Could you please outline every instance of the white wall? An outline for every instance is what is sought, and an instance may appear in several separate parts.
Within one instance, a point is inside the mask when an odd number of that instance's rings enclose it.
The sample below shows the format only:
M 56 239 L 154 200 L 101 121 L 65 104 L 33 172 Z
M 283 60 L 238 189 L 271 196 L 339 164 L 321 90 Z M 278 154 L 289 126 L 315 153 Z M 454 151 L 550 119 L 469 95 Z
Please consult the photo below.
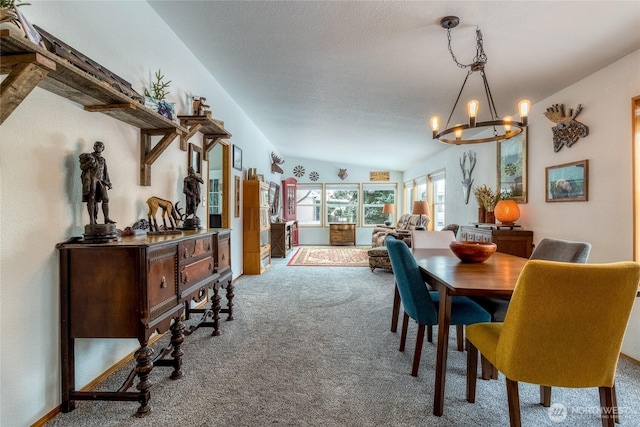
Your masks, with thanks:
M 146 199 L 153 195 L 174 200 L 183 200 L 182 179 L 186 176 L 187 152 L 179 151 L 177 138 L 152 166 L 150 187 L 141 186 L 139 179 L 140 134 L 138 129 L 102 114 L 85 112 L 79 105 L 37 87 L 0 127 L 0 308 L 1 382 L 0 425 L 15 426 L 31 424 L 60 404 L 60 360 L 58 258 L 55 244 L 81 234 L 88 218 L 81 196 L 78 154 L 91 151 L 96 139 L 106 143 L 105 153 L 113 186 L 110 192 L 111 216 L 122 230 L 147 214 Z M 178 114 L 190 114 L 190 95 L 206 96 L 215 118 L 224 120 L 226 129 L 234 135 L 230 141 L 243 149 L 244 164 L 267 171 L 272 146 L 235 102 L 183 45 L 146 2 L 81 2 L 37 1 L 22 9 L 28 19 L 130 82 L 140 94 L 148 84 L 154 72 L 160 69 L 171 82 L 169 100 L 177 102 Z M 76 388 L 82 387 L 139 346 L 136 340 L 78 340 L 76 347 Z M 240 233 L 232 233 L 232 268 L 236 278 L 242 273 L 242 242 Z M 232 229 L 242 230 L 241 218 L 232 217 Z M 189 141 L 202 146 L 202 139 L 197 134 Z M 197 214 L 207 217 L 202 206 Z
M 521 217 L 518 222 L 534 233 L 534 243 L 548 237 L 591 242 L 592 246 L 590 261 L 595 263 L 631 260 L 633 256 L 632 156 L 631 98 L 640 95 L 640 50 L 631 54 L 532 106 L 528 132 L 528 203 L 521 206 Z M 477 205 L 472 195 L 467 206 L 463 202 L 461 176 L 458 161 L 464 151 L 470 148 L 477 153 L 477 164 L 473 174 L 474 186 L 487 185 L 496 189 L 496 164 L 497 152 L 495 142 L 468 146 L 455 146 L 427 160 L 423 166 L 404 172 L 405 180 L 446 167 L 447 187 L 446 222 L 462 224 L 477 221 Z M 545 167 L 577 161 L 589 159 L 589 193 L 587 202 L 545 203 Z M 578 104 L 583 104 L 583 111 L 576 119 L 589 127 L 589 136 L 580 139 L 570 148 L 563 147 L 557 154 L 553 150 L 551 127 L 555 125 L 542 114 L 554 104 L 564 104 L 566 108 L 576 108 Z M 623 352 L 640 361 L 640 303 L 636 303 L 623 346 Z M 526 94 L 526 82 L 523 82 L 523 93 Z
M 396 183 L 398 190 L 397 206 L 402 206 L 402 173 L 397 171 L 383 171 L 350 164 L 340 159 L 333 162 L 327 162 L 301 158 L 285 158 L 285 163 L 281 166 L 284 172 L 279 179 L 293 177 L 297 179 L 298 183 L 324 183 L 328 184 L 343 183 L 370 183 L 370 172 L 390 172 L 390 183 Z M 329 227 L 318 227 L 300 226 L 299 233 L 299 244 L 304 245 L 329 245 Z M 371 245 L 372 227 L 356 227 L 356 245 Z M 298 165 L 303 166 L 305 170 L 304 176 L 297 178 L 293 173 L 293 168 Z M 319 178 L 316 182 L 309 180 L 309 175 L 313 170 L 319 174 Z M 337 176 L 341 169 L 347 169 L 347 176 L 343 181 Z M 265 180 L 278 180 L 265 175 Z

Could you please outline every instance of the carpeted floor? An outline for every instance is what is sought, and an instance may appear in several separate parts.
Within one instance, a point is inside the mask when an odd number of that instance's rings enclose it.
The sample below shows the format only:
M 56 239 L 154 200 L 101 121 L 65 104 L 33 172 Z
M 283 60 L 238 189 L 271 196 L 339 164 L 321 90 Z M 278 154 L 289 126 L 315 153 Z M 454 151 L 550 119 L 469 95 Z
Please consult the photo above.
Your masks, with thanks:
M 341 267 L 368 267 L 368 257 L 367 252 L 368 248 L 326 246 L 324 247 L 301 247 L 297 249 L 288 264 L 291 266 L 318 266 Z
M 465 399 L 466 353 L 455 351 L 455 333 L 453 329 L 449 349 L 444 416 L 432 416 L 436 344 L 425 342 L 418 378 L 409 376 L 417 325 L 410 325 L 406 352 L 398 352 L 399 334 L 389 332 L 393 291 L 393 276 L 389 271 L 358 268 L 287 267 L 287 259 L 274 259 L 272 267 L 261 276 L 245 276 L 236 281 L 235 321 L 221 323 L 222 336 L 210 337 L 210 330 L 202 329 L 184 339 L 184 378 L 174 381 L 167 378 L 170 369 L 158 367 L 151 372 L 151 414 L 143 419 L 132 417 L 139 405 L 134 402 L 80 401 L 74 411 L 56 416 L 48 426 L 129 426 L 133 427 L 160 426 L 212 427 L 217 426 L 307 426 L 330 427 L 507 426 L 508 418 L 505 381 L 501 374 L 498 381 L 478 381 L 476 404 L 469 404 Z M 546 409 L 538 404 L 538 385 L 520 384 L 523 426 L 600 426 L 598 389 L 553 389 L 552 403 L 565 405 L 569 414 L 563 422 L 552 422 Z M 640 367 L 621 358 L 616 380 L 622 426 L 640 426 Z M 116 390 L 132 367 L 131 363 L 99 385 L 101 390 Z M 169 343 L 166 336 L 153 346 L 157 349 Z

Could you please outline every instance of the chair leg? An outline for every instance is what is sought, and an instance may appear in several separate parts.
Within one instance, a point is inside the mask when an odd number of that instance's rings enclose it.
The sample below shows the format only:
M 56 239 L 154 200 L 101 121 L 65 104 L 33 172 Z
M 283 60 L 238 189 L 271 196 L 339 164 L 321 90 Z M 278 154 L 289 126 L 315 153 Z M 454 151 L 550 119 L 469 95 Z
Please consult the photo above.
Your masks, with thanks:
M 497 380 L 498 378 L 498 371 L 485 357 L 481 355 L 482 378 L 485 380 L 491 380 L 489 379 Z
M 467 348 L 467 379 L 466 400 L 470 403 L 475 403 L 475 398 L 477 375 L 477 364 L 478 354 L 477 348 L 473 344 L 466 340 Z
M 398 289 L 396 284 L 394 282 L 394 298 L 392 311 L 391 328 L 391 332 L 396 332 L 397 330 L 398 319 L 400 310 L 400 297 Z
M 409 316 L 405 312 L 403 315 L 403 321 L 401 334 L 401 338 L 400 342 L 399 351 L 403 352 L 405 348 L 407 332 L 409 320 Z
M 617 416 L 617 408 L 615 405 L 616 398 L 615 395 L 615 389 L 612 387 L 599 387 L 602 427 L 613 427 L 615 424 Z
M 411 375 L 415 377 L 417 376 L 421 357 L 421 353 L 423 345 L 425 328 L 425 325 L 419 324 L 417 333 L 415 346 L 413 363 Z
M 506 383 L 508 400 L 510 423 L 510 427 L 521 427 L 521 418 L 519 397 L 518 388 L 518 382 L 506 378 Z
M 620 423 L 619 416 L 617 401 L 616 391 L 615 386 L 615 382 L 612 388 L 613 404 L 616 409 L 614 412 L 615 422 L 619 424 Z
M 431 325 L 427 325 L 427 341 L 431 343 L 433 342 L 433 326 Z
M 464 351 L 464 326 L 462 325 L 457 325 L 456 328 L 457 348 L 457 350 L 461 352 Z
M 542 406 L 546 407 L 550 407 L 551 401 L 551 388 L 550 386 L 546 386 L 540 385 L 540 402 Z

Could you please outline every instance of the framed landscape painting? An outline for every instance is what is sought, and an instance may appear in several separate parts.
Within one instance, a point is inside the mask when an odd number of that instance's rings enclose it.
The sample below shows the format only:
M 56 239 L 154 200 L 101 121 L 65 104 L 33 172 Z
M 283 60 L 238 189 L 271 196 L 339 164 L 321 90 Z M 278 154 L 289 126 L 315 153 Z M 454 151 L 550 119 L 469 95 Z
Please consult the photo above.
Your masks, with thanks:
M 527 203 L 527 129 L 525 128 L 522 133 L 507 140 L 497 141 L 497 173 L 498 181 L 497 188 L 503 198 L 509 198 L 514 200 L 518 203 Z
M 546 202 L 552 202 L 583 201 L 588 201 L 588 159 L 575 162 L 547 167 L 545 171 L 546 191 Z

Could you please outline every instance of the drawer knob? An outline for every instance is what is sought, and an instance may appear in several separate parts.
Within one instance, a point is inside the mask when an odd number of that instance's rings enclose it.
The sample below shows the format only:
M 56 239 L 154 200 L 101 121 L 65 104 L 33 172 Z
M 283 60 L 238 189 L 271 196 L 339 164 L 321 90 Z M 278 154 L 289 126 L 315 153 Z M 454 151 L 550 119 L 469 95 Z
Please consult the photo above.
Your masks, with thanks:
M 189 281 L 189 276 L 188 272 L 185 272 L 184 275 L 184 283 L 188 283 Z
M 213 262 L 210 262 L 209 265 L 209 271 L 213 271 Z
M 164 275 L 161 280 L 161 286 L 159 287 L 164 288 L 166 288 L 167 287 L 167 283 L 166 278 Z

